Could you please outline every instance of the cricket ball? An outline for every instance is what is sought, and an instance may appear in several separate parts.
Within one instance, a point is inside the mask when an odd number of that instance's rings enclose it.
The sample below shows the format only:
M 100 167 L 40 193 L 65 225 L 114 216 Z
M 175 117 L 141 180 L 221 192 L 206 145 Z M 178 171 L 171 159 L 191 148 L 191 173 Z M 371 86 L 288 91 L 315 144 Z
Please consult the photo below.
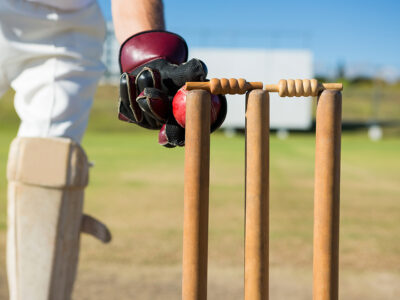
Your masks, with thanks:
M 189 91 L 182 87 L 178 91 L 175 95 L 172 102 L 172 106 L 173 114 L 177 122 L 181 127 L 185 128 L 186 116 L 186 97 Z M 216 95 L 211 94 L 211 105 L 210 126 L 216 121 L 221 109 L 221 102 L 220 98 Z

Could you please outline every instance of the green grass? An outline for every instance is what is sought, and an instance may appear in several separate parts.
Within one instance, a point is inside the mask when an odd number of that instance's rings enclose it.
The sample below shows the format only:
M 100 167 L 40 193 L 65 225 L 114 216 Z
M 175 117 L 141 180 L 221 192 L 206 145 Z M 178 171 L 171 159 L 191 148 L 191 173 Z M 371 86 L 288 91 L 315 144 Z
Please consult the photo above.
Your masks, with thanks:
M 374 86 L 366 85 L 350 85 L 344 87 L 343 94 L 343 120 L 348 121 L 356 120 L 359 121 L 368 121 L 375 119 L 382 121 L 388 120 L 392 121 L 395 120 L 400 121 L 400 85 L 384 85 L 386 86 L 378 85 Z
M 113 231 L 113 242 L 107 246 L 103 246 L 93 239 L 84 237 L 82 243 L 80 274 L 85 286 L 101 286 L 96 277 L 104 280 L 113 273 L 116 277 L 114 284 L 129 292 L 129 285 L 123 285 L 139 271 L 149 272 L 158 278 L 151 268 L 160 268 L 179 281 L 179 275 L 175 268 L 181 263 L 183 194 L 183 149 L 167 149 L 157 145 L 157 132 L 145 130 L 117 121 L 115 115 L 115 89 L 101 88 L 98 93 L 88 131 L 82 144 L 95 165 L 90 174 L 90 185 L 87 189 L 85 211 L 105 221 Z M 399 136 L 391 135 L 378 142 L 369 141 L 365 132 L 348 134 L 344 132 L 342 140 L 340 259 L 341 270 L 348 280 L 356 280 L 361 273 L 358 284 L 345 287 L 342 293 L 349 299 L 361 294 L 363 287 L 367 288 L 368 276 L 382 272 L 391 276 L 399 276 L 400 254 L 400 181 Z M 315 141 L 313 134 L 293 134 L 286 140 L 280 140 L 271 135 L 270 198 L 270 263 L 273 270 L 279 270 L 288 276 L 285 270 L 303 270 L 307 274 L 311 273 L 312 249 L 314 150 Z M 240 134 L 230 139 L 218 132 L 212 135 L 210 206 L 210 233 L 209 256 L 211 270 L 233 270 L 240 282 L 243 259 L 244 138 Z M 18 124 L 9 95 L 0 104 L 0 237 L 0 277 L 4 275 L 4 243 L 6 223 L 6 186 L 5 169 L 9 144 L 16 132 Z M 378 294 L 387 299 L 398 299 L 391 294 Z M 226 289 L 233 284 L 227 278 Z M 148 282 L 143 277 L 137 282 Z M 77 288 L 84 294 L 85 288 Z

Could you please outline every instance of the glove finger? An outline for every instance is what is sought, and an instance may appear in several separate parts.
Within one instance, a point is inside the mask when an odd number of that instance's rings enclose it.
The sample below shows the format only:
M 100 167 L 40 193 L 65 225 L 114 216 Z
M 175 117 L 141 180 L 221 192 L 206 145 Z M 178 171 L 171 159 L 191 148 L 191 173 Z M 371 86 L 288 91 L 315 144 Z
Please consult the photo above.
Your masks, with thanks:
M 220 99 L 221 105 L 219 112 L 215 121 L 211 126 L 211 132 L 213 132 L 221 126 L 225 120 L 227 113 L 227 101 L 225 95 L 218 95 L 219 99 Z
M 143 115 L 142 111 L 139 106 L 135 101 L 136 97 L 136 91 L 131 88 L 135 78 L 131 76 L 127 73 L 123 73 L 120 78 L 120 88 L 119 111 L 119 119 L 125 121 L 140 124 L 143 119 Z
M 167 95 L 162 91 L 156 88 L 145 88 L 141 94 L 136 98 L 136 102 L 142 111 L 146 114 L 164 123 L 165 123 L 170 109 L 170 102 Z
M 184 146 L 185 144 L 185 129 L 180 126 L 175 122 L 167 122 L 166 125 L 166 133 L 169 143 L 174 145 L 177 146 Z
M 185 144 L 185 129 L 183 128 L 178 124 L 176 122 L 173 117 L 170 117 L 160 131 L 159 136 L 159 143 L 164 146 L 167 147 L 184 146 Z
M 124 112 L 120 110 L 119 114 L 118 115 L 118 119 L 126 122 L 133 123 L 145 128 L 150 129 L 159 129 L 162 127 L 162 123 L 159 122 L 159 121 L 144 114 L 143 117 L 142 121 L 139 123 L 134 120 L 127 117 L 125 113 Z
M 139 125 L 146 128 L 151 129 L 159 129 L 162 127 L 163 123 L 158 120 L 147 114 L 143 114 L 143 120 Z
M 132 83 L 135 81 L 135 77 L 126 73 L 122 73 L 120 80 L 120 90 L 119 111 L 118 118 L 123 121 L 140 125 L 142 127 L 150 129 L 159 129 L 165 121 L 161 122 L 154 117 L 148 115 L 143 111 L 139 105 L 136 100 L 136 96 L 135 85 Z
M 160 89 L 161 85 L 161 76 L 158 70 L 150 67 L 145 67 L 136 75 L 135 80 L 135 84 L 137 91 L 138 95 L 139 94 L 144 91 L 145 88 L 155 88 Z
M 159 144 L 165 147 L 169 148 L 173 148 L 176 146 L 170 143 L 169 144 L 168 138 L 166 134 L 166 124 L 164 124 L 160 130 L 159 133 L 158 140 Z

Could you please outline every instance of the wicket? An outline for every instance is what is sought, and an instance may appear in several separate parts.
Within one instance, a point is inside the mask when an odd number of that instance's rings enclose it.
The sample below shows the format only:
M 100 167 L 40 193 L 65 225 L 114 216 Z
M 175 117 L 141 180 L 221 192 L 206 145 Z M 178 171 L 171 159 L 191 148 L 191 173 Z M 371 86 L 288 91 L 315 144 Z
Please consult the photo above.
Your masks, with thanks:
M 269 92 L 278 92 L 280 96 L 318 96 L 316 119 L 316 139 L 314 205 L 313 288 L 313 300 L 338 300 L 338 269 L 340 162 L 342 85 L 338 83 L 320 84 L 315 80 L 281 80 L 278 85 L 267 85 L 263 88 L 262 82 L 247 82 L 243 79 L 211 79 L 211 82 L 187 83 L 186 88 L 192 91 L 188 93 L 186 107 L 186 138 L 185 161 L 183 260 L 182 300 L 207 300 L 208 213 L 209 201 L 210 128 L 210 93 L 223 94 L 246 94 L 246 177 L 245 245 L 245 300 L 267 300 L 269 291 L 268 285 L 269 277 Z

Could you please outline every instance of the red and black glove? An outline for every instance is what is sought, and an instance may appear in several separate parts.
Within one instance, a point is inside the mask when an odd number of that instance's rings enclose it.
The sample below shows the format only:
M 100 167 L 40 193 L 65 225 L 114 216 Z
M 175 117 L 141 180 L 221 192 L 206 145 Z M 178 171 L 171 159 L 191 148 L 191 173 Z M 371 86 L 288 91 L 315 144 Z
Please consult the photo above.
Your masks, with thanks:
M 188 81 L 205 81 L 207 74 L 206 64 L 196 58 L 187 62 L 188 48 L 183 38 L 175 34 L 164 31 L 146 31 L 135 35 L 126 40 L 121 47 L 119 59 L 121 72 L 120 87 L 119 119 L 125 121 L 137 124 L 148 129 L 161 129 L 159 135 L 159 143 L 167 147 L 184 146 L 184 128 L 177 123 L 172 113 L 172 99 L 180 88 Z M 213 124 L 212 129 L 217 129 L 225 119 L 226 113 L 226 99 L 222 96 L 217 120 Z

